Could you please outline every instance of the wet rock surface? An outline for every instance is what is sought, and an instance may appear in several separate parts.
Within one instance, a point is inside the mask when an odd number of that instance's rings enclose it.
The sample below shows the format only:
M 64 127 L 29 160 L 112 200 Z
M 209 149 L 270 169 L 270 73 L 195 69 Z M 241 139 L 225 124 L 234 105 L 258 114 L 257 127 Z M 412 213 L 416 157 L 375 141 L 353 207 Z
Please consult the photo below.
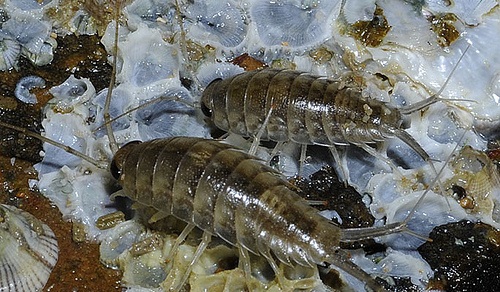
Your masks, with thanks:
M 461 222 L 452 223 L 434 228 L 429 237 L 433 240 L 422 245 L 418 249 L 423 258 L 428 262 L 435 272 L 434 279 L 430 285 L 429 289 L 442 289 L 448 291 L 493 291 L 500 287 L 500 248 L 499 241 L 500 235 L 497 230 L 486 224 L 467 221 L 459 221 Z

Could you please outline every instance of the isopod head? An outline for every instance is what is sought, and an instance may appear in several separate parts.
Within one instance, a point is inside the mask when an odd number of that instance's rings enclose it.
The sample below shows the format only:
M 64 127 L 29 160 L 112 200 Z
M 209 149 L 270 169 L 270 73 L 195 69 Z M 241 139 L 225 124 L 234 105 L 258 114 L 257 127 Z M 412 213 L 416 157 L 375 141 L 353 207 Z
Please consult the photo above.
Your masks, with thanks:
M 136 145 L 137 145 L 143 142 L 140 141 L 132 141 L 120 148 L 114 156 L 110 165 L 110 171 L 113 177 L 117 180 L 123 179 L 122 178 L 122 171 L 124 163 L 126 160 L 130 152 L 134 149 Z

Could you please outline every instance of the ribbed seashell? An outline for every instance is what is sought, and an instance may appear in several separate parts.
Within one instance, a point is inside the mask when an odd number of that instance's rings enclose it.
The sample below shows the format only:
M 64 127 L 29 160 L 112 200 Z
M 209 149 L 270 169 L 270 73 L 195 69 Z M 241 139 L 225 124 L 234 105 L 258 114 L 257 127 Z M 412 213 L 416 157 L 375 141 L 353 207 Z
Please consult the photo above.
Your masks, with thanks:
M 480 24 L 482 17 L 498 4 L 496 0 L 470 0 L 446 1 L 432 0 L 430 1 L 426 1 L 426 6 L 427 4 L 429 10 L 438 13 L 452 13 L 454 14 L 468 25 L 474 26 Z
M 39 291 L 44 287 L 57 261 L 59 248 L 53 231 L 47 226 L 30 214 L 15 207 L 1 204 L 0 207 L 0 291 Z
M 5 32 L 9 34 L 16 40 L 29 52 L 33 53 L 37 53 L 41 51 L 43 45 L 50 36 L 51 26 L 48 22 L 42 21 L 30 16 L 24 15 L 19 15 L 11 18 L 3 24 L 2 28 Z
M 0 71 L 8 70 L 14 67 L 17 63 L 20 55 L 21 49 L 21 45 L 16 41 L 11 38 L 6 34 L 0 31 Z
M 242 43 L 246 35 L 247 29 L 246 17 L 243 11 L 238 8 L 238 6 L 231 1 L 209 1 L 205 2 L 195 2 L 187 8 L 187 16 L 193 24 L 189 30 L 188 37 L 200 42 L 213 44 L 215 42 L 227 48 L 235 47 Z

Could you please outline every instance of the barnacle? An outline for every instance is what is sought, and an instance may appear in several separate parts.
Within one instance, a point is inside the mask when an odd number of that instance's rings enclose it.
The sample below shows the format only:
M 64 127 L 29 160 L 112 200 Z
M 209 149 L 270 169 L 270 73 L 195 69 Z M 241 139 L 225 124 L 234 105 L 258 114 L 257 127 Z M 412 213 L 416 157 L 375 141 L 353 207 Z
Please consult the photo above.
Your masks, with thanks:
M 122 53 L 120 70 L 117 75 L 117 80 L 124 83 L 128 83 L 133 86 L 138 87 L 150 86 L 155 83 L 174 78 L 178 75 L 179 61 L 179 57 L 178 53 L 173 46 L 164 41 L 158 31 L 143 25 L 133 32 L 128 35 L 126 39 L 119 43 L 119 48 Z M 130 51 L 134 51 L 136 54 L 126 54 Z
M 2 26 L 2 31 L 20 44 L 22 48 L 22 53 L 28 57 L 32 62 L 39 66 L 48 64 L 52 60 L 53 54 L 53 49 L 57 46 L 57 42 L 50 36 L 51 25 L 44 21 L 40 20 L 28 15 L 16 15 L 7 20 Z
M 214 1 L 196 2 L 190 5 L 186 9 L 186 15 L 192 24 L 189 28 L 188 37 L 203 43 L 213 44 L 214 41 L 227 48 L 237 47 L 242 42 L 246 35 L 247 29 L 246 18 L 242 10 L 239 9 L 236 4 L 231 1 Z
M 0 71 L 4 71 L 13 68 L 17 63 L 21 50 L 21 45 L 10 37 L 6 35 L 2 32 L 0 32 Z
M 275 1 L 259 0 L 254 3 L 251 8 L 251 13 L 252 19 L 255 23 L 261 40 L 267 46 L 282 46 L 294 48 L 305 47 L 311 47 L 326 40 L 331 37 L 329 32 L 335 16 L 334 8 L 337 4 L 333 1 L 323 1 L 315 3 L 311 5 L 301 5 L 287 1 Z

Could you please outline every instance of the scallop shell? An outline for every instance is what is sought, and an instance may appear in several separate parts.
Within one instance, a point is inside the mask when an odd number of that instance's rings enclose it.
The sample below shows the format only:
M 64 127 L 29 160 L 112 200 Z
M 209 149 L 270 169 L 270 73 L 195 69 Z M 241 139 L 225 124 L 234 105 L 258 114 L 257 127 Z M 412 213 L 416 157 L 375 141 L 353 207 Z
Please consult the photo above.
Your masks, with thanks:
M 17 63 L 20 55 L 21 49 L 20 44 L 16 41 L 12 39 L 7 34 L 0 32 L 0 71 L 5 71 L 10 69 L 14 67 Z
M 55 236 L 52 230 L 47 226 L 30 214 L 15 207 L 1 204 L 0 207 L 0 291 L 39 291 L 44 287 L 52 270 L 57 262 L 59 250 Z

